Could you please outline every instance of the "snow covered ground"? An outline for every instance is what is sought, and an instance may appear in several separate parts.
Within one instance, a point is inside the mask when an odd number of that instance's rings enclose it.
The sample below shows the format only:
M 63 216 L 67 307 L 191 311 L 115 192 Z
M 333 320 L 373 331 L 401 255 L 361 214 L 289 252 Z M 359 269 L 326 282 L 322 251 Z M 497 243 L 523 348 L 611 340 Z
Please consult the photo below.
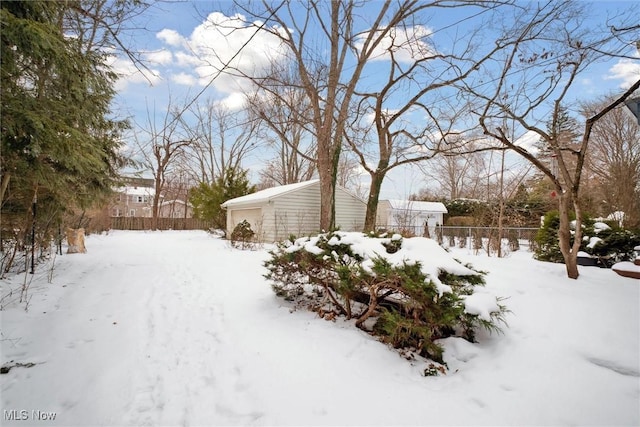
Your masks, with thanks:
M 33 367 L 15 367 L 0 377 L 2 425 L 111 425 L 640 425 L 640 282 L 603 269 L 583 267 L 578 281 L 565 278 L 564 266 L 533 261 L 529 252 L 517 252 L 502 260 L 474 254 L 456 248 L 455 257 L 488 272 L 487 289 L 508 299 L 506 303 L 511 312 L 504 335 L 479 334 L 479 344 L 447 338 L 445 357 L 451 371 L 445 376 L 423 378 L 424 361 L 410 362 L 345 321 L 328 322 L 309 312 L 293 311 L 274 294 L 262 276 L 266 250 L 250 252 L 230 249 L 227 243 L 203 232 L 115 232 L 87 238 L 88 253 L 57 257 L 51 285 L 47 283 L 48 268 L 42 265 L 30 284 L 30 305 L 11 304 L 1 311 L 1 365 L 34 363 Z M 21 285 L 24 275 L 1 281 L 2 295 Z M 36 420 L 39 415 L 55 419 L 44 422 Z

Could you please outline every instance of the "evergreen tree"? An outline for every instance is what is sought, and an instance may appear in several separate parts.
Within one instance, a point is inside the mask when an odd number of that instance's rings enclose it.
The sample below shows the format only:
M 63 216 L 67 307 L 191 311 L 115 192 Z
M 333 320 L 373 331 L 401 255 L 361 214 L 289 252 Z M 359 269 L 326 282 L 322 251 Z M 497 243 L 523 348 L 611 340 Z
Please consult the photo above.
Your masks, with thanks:
M 39 203 L 46 202 L 58 216 L 69 207 L 87 207 L 110 192 L 119 168 L 125 160 L 119 153 L 120 144 L 119 136 L 127 122 L 110 119 L 110 103 L 114 94 L 113 84 L 117 76 L 106 66 L 106 53 L 80 46 L 74 35 L 65 33 L 64 23 L 76 2 L 22 1 L 3 1 L 0 6 L 1 41 L 0 48 L 1 71 L 2 127 L 1 143 L 2 151 L 2 191 L 0 195 L 3 215 L 28 211 L 36 195 Z
M 248 171 L 242 169 L 228 168 L 223 175 L 219 176 L 213 183 L 209 184 L 204 182 L 191 191 L 190 201 L 194 209 L 194 217 L 202 219 L 212 219 L 214 223 L 215 228 L 226 229 L 226 211 L 219 206 L 228 200 L 255 192 L 256 190 L 255 186 L 251 185 L 247 177 Z
M 537 142 L 537 147 L 539 151 L 539 157 L 546 158 L 550 168 L 556 175 L 560 175 L 558 168 L 558 163 L 557 156 L 561 154 L 565 162 L 571 163 L 571 155 L 568 150 L 575 148 L 580 134 L 578 121 L 570 115 L 566 107 L 560 105 L 557 115 L 549 119 L 546 124 L 546 130 L 551 139 L 555 141 L 559 150 L 554 150 L 548 141 L 541 139 Z
M 549 119 L 546 124 L 547 132 L 551 137 L 553 139 L 557 141 L 559 146 L 565 148 L 569 148 L 575 143 L 580 134 L 578 121 L 570 115 L 566 107 L 560 105 L 557 116 L 558 117 Z M 541 139 L 537 145 L 541 153 L 541 154 L 549 156 L 552 154 L 549 144 Z

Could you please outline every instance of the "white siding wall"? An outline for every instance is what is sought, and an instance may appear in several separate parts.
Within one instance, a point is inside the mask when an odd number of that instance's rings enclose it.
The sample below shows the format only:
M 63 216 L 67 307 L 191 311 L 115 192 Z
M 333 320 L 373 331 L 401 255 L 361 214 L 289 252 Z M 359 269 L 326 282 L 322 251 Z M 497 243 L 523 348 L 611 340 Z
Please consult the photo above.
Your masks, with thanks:
M 376 226 L 381 226 L 379 227 L 386 228 L 391 224 L 391 220 L 390 216 L 391 212 L 391 207 L 389 201 L 385 200 L 381 200 L 383 201 L 379 201 L 377 212 Z
M 320 214 L 320 183 L 314 184 L 273 198 L 268 202 L 258 202 L 241 206 L 227 208 L 227 232 L 229 236 L 233 229 L 243 218 L 248 220 L 261 241 L 272 242 L 284 240 L 291 235 L 302 236 L 319 232 Z M 339 187 L 336 191 L 336 224 L 344 231 L 362 231 L 366 209 L 366 204 Z
M 339 188 L 336 191 L 336 225 L 343 231 L 362 231 L 366 213 L 366 203 L 343 190 Z
M 320 213 L 320 187 L 318 183 L 278 197 L 272 200 L 269 207 L 267 216 L 265 214 L 265 241 L 277 241 L 286 239 L 292 234 L 299 236 L 315 233 L 319 231 Z

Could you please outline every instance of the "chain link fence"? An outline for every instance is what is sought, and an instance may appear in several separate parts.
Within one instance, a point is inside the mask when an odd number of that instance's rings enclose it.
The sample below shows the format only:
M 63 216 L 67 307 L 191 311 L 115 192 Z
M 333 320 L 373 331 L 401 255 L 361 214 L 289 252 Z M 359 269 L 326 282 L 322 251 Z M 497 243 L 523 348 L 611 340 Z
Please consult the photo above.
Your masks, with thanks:
M 539 228 L 529 227 L 503 227 L 501 231 L 496 227 L 450 226 L 441 226 L 429 227 L 419 226 L 387 227 L 378 225 L 377 228 L 399 233 L 405 236 L 422 236 L 432 238 L 445 247 L 454 247 L 465 248 L 478 252 L 483 250 L 489 253 L 496 253 L 500 247 L 501 252 L 522 250 L 534 251 L 536 247 L 535 238 Z

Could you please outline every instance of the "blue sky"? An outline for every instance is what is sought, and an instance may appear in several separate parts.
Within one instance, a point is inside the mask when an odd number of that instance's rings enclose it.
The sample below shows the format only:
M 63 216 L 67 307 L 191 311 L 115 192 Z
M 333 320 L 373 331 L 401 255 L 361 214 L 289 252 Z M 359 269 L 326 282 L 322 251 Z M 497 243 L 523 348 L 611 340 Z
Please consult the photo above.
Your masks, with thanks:
M 200 92 L 211 79 L 212 69 L 203 65 L 203 59 L 213 63 L 220 60 L 211 55 L 214 51 L 224 60 L 231 57 L 254 30 L 238 30 L 222 36 L 213 26 L 204 25 L 205 21 L 222 22 L 231 17 L 233 4 L 229 2 L 197 1 L 193 2 L 157 3 L 139 19 L 138 26 L 142 28 L 131 34 L 132 47 L 136 50 L 145 52 L 145 60 L 152 72 L 144 77 L 123 59 L 118 59 L 113 66 L 124 75 L 117 87 L 119 92 L 116 102 L 116 112 L 130 116 L 140 123 L 144 122 L 148 107 L 162 113 L 170 97 L 175 105 L 183 104 Z M 573 99 L 593 98 L 618 90 L 640 77 L 640 60 L 614 60 L 591 67 L 590 72 L 583 74 L 575 87 Z M 218 100 L 233 109 L 241 106 L 242 92 L 248 88 L 247 83 L 228 76 L 220 76 L 206 90 L 202 97 Z M 268 60 L 267 56 L 276 57 L 280 55 L 276 41 L 267 36 L 257 36 L 238 58 L 238 65 L 245 68 L 266 66 Z M 410 168 L 394 172 L 383 188 L 383 197 L 405 197 L 418 191 L 424 184 L 422 175 L 419 171 Z M 425 22 L 427 30 L 434 32 L 439 48 L 446 48 L 446 40 L 453 37 L 449 25 L 475 13 L 472 9 L 440 11 Z M 601 1 L 586 4 L 594 22 L 621 14 L 638 14 L 636 22 L 640 22 L 640 13 L 636 1 Z M 254 156 L 246 166 L 255 170 L 260 167 L 261 158 Z M 459 27 L 457 31 L 464 31 L 464 27 Z M 470 26 L 474 19 L 467 21 Z

